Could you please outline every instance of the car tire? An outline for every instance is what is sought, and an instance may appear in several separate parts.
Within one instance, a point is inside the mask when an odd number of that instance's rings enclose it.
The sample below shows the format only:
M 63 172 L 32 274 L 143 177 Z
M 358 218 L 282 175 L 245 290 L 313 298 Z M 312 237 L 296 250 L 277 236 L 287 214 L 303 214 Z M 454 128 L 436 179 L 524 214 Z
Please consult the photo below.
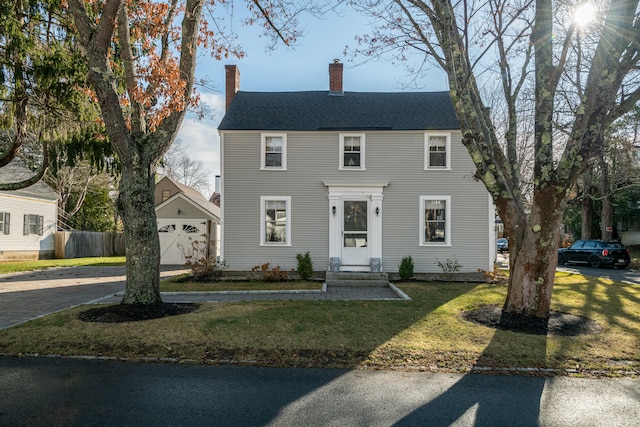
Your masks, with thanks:
M 567 263 L 566 256 L 562 254 L 559 254 L 558 257 L 558 265 L 565 265 Z
M 601 259 L 596 256 L 593 256 L 589 258 L 589 266 L 593 268 L 598 268 L 600 267 L 602 263 Z

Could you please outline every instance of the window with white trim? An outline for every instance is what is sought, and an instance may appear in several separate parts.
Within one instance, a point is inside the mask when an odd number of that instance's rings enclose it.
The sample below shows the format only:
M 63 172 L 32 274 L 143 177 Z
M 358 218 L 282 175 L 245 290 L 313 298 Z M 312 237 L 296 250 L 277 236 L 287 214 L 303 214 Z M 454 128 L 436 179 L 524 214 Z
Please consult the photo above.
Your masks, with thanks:
M 287 138 L 286 134 L 261 134 L 261 170 L 286 170 L 287 158 Z
M 424 246 L 435 245 L 450 245 L 451 239 L 451 200 L 450 196 L 420 196 L 420 245 Z
M 425 135 L 425 170 L 450 170 L 450 147 L 451 133 L 443 133 L 427 132 Z
M 260 198 L 261 206 L 261 245 L 272 245 L 291 246 L 291 197 L 287 196 L 263 196 Z
M 0 234 L 10 234 L 10 213 L 6 212 L 0 212 Z
M 339 170 L 365 170 L 365 134 L 340 134 L 340 163 Z
M 26 235 L 35 234 L 39 235 L 43 235 L 44 217 L 32 214 L 24 214 L 23 234 Z
M 162 193 L 162 201 L 164 201 L 170 198 L 171 195 L 170 190 L 163 190 Z

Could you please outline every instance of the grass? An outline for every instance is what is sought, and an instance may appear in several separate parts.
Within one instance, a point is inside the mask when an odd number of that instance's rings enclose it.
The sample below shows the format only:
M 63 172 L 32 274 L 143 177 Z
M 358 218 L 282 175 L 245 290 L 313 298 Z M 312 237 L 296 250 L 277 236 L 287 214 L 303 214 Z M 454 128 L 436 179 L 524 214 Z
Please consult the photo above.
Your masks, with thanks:
M 0 352 L 19 354 L 25 353 L 104 356 L 119 358 L 168 358 L 206 363 L 252 363 L 267 366 L 336 367 L 348 368 L 469 370 L 474 366 L 599 370 L 601 375 L 617 375 L 620 370 L 640 371 L 640 285 L 617 284 L 608 280 L 558 272 L 552 309 L 588 317 L 598 322 L 605 329 L 601 334 L 573 337 L 528 335 L 523 333 L 497 330 L 464 321 L 459 312 L 485 305 L 502 304 L 506 295 L 505 285 L 457 283 L 403 283 L 399 286 L 411 297 L 412 301 L 283 301 L 207 303 L 191 314 L 142 322 L 115 324 L 85 323 L 77 320 L 78 313 L 90 307 L 84 306 L 64 311 L 0 332 Z
M 0 274 L 15 272 L 38 270 L 56 267 L 89 266 L 119 266 L 125 264 L 125 256 L 114 256 L 112 257 L 91 257 L 83 258 L 61 259 L 40 260 L 18 261 L 0 262 Z

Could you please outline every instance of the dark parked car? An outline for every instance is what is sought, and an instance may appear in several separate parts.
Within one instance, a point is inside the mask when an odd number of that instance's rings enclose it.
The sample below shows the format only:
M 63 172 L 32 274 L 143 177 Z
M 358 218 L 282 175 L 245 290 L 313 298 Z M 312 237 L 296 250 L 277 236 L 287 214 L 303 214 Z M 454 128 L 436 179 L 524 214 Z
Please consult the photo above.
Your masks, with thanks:
M 558 251 L 558 264 L 563 265 L 569 263 L 585 263 L 594 268 L 598 268 L 602 266 L 610 266 L 626 268 L 630 262 L 630 251 L 617 241 L 589 240 L 578 240 L 567 248 L 560 248 Z
M 500 238 L 496 241 L 498 253 L 499 252 L 502 253 L 509 250 L 508 245 L 508 239 L 506 238 Z

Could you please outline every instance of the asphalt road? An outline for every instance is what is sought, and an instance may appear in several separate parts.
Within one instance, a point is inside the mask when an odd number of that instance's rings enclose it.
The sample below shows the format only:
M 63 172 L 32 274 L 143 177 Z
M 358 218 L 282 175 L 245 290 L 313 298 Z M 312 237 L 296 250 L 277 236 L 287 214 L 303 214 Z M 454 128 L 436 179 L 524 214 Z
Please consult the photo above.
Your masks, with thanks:
M 640 284 L 640 271 L 632 269 L 602 268 L 595 269 L 586 265 L 578 264 L 570 264 L 572 265 L 557 266 L 557 271 L 563 271 L 576 272 L 587 276 L 607 278 L 624 283 L 635 284 Z
M 51 358 L 0 358 L 0 425 L 59 426 L 276 426 L 552 426 L 637 426 L 640 419 L 640 379 L 581 379 L 561 377 L 548 378 L 394 372 L 390 371 L 357 371 L 322 369 L 280 369 L 161 364 Z

